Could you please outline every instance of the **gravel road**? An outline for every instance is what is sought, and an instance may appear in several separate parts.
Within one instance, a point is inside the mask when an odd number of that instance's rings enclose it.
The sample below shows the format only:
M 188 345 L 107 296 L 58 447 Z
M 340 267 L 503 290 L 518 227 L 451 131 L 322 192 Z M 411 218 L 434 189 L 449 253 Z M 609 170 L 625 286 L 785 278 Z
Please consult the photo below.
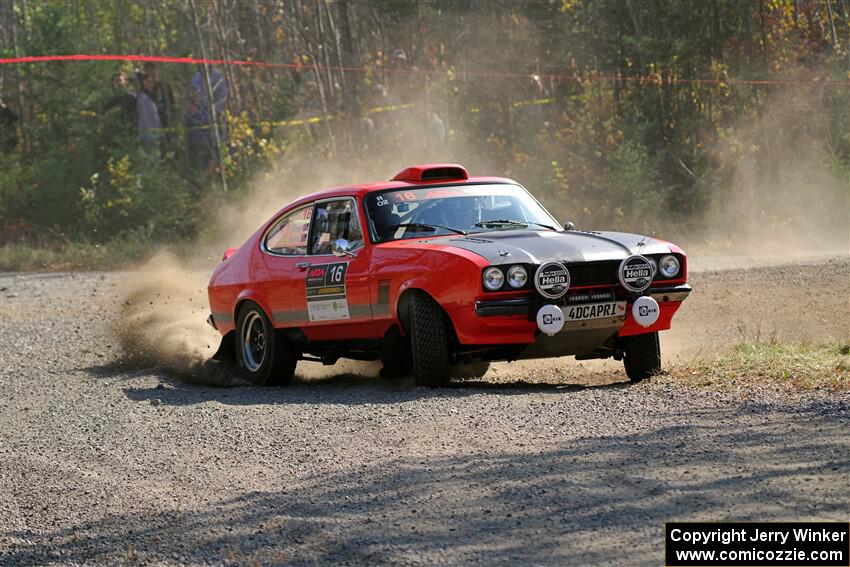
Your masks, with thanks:
M 219 388 L 183 382 L 172 372 L 128 365 L 111 328 L 134 274 L 130 273 L 0 274 L 0 564 L 398 564 L 402 565 L 511 564 L 662 564 L 664 522 L 690 520 L 849 520 L 850 508 L 850 392 L 798 392 L 747 384 L 728 390 L 690 389 L 663 377 L 629 387 L 618 364 L 553 361 L 531 365 L 498 365 L 483 379 L 440 390 L 417 389 L 409 382 L 376 379 L 372 365 L 353 365 L 309 374 L 287 389 Z M 723 262 L 694 262 L 691 282 L 696 290 L 661 343 L 673 359 L 719 350 L 747 335 L 816 340 L 849 336 L 850 259 L 842 257 L 730 271 Z

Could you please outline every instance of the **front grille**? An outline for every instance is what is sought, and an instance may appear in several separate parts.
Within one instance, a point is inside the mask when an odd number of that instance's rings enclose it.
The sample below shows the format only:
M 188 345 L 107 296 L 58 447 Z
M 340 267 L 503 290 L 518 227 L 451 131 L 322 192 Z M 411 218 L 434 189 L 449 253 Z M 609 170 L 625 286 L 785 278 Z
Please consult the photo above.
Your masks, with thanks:
M 604 292 L 602 293 L 584 293 L 568 294 L 564 296 L 563 301 L 566 305 L 585 303 L 593 303 L 611 301 L 615 301 L 616 297 L 614 293 L 610 292 Z
M 588 286 L 597 285 L 613 285 L 619 282 L 618 270 L 621 262 L 618 259 L 613 261 L 601 261 L 565 264 L 570 274 L 570 287 Z

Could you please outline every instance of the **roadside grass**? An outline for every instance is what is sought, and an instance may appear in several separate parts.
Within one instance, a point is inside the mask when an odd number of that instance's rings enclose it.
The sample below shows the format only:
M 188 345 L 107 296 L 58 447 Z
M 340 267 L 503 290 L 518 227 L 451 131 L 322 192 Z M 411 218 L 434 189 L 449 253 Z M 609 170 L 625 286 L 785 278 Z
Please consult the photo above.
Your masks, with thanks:
M 704 387 L 745 386 L 749 384 L 764 384 L 783 385 L 790 388 L 807 390 L 818 388 L 837 390 L 850 389 L 850 338 L 835 342 L 813 344 L 809 343 L 786 343 L 774 338 L 767 340 L 744 340 L 725 353 L 715 358 L 702 358 L 674 365 L 667 373 L 672 379 L 692 385 Z
M 152 255 L 156 248 L 147 240 L 138 241 L 130 240 L 123 242 L 113 242 L 105 244 L 75 243 L 60 243 L 50 246 L 22 243 L 7 243 L 0 246 L 0 272 L 31 272 L 54 271 L 109 270 L 126 268 Z

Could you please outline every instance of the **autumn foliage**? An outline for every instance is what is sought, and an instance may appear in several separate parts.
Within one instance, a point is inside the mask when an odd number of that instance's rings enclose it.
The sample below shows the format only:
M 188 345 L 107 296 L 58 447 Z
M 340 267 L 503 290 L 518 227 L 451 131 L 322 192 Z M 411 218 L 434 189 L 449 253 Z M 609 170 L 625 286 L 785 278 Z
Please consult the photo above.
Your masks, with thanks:
M 191 167 L 185 143 L 188 84 L 201 65 L 159 64 L 159 78 L 174 90 L 174 110 L 158 155 L 146 153 L 138 144 L 136 125 L 108 103 L 115 95 L 110 79 L 117 70 L 133 75 L 138 62 L 65 62 L 0 65 L 0 97 L 18 115 L 16 147 L 0 153 L 0 237 L 4 241 L 101 243 L 131 238 L 156 244 L 192 237 L 219 203 L 247 193 L 260 175 L 313 190 L 328 181 L 343 183 L 384 179 L 410 163 L 438 160 L 463 162 L 475 174 L 505 175 L 521 180 L 558 216 L 588 227 L 604 225 L 637 231 L 683 232 L 746 209 L 757 218 L 799 229 L 789 211 L 827 198 L 846 203 L 850 169 L 850 0 L 671 0 L 667 2 L 604 0 L 437 2 L 406 0 L 385 3 L 312 0 L 255 2 L 233 0 L 134 2 L 9 1 L 0 4 L 0 57 L 80 53 L 162 55 L 290 64 L 286 67 L 219 65 L 228 87 L 227 109 L 218 124 L 222 134 L 219 162 L 201 170 Z M 830 199 L 823 214 L 845 216 Z

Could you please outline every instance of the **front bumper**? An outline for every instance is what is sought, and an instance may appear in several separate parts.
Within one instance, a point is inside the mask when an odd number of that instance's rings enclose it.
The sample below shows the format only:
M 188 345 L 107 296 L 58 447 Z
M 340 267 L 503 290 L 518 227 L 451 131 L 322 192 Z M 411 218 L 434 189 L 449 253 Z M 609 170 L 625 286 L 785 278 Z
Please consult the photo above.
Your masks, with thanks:
M 543 300 L 535 295 L 527 294 L 522 296 L 488 297 L 476 300 L 471 311 L 468 306 L 449 312 L 461 344 L 510 344 L 535 342 L 539 333 L 535 320 Z M 658 321 L 649 327 L 641 327 L 631 316 L 631 304 L 639 295 L 618 298 L 613 291 L 592 290 L 567 295 L 554 303 L 562 307 L 585 304 L 629 299 L 625 317 L 569 322 L 562 332 L 583 332 L 592 330 L 604 335 L 606 329 L 610 335 L 617 334 L 623 336 L 653 332 L 669 329 L 673 315 L 692 290 L 688 284 L 650 288 L 640 295 L 650 296 L 658 302 L 661 311 Z
M 651 288 L 643 295 L 649 295 L 659 303 L 670 302 L 679 302 L 683 301 L 688 297 L 692 290 L 691 286 L 685 284 L 664 288 Z
M 624 325 L 618 331 L 618 337 L 661 331 L 670 329 L 672 318 L 678 310 L 684 300 L 688 297 L 692 290 L 688 284 L 663 288 L 651 288 L 644 293 L 657 301 L 659 305 L 660 311 L 658 320 L 650 327 L 643 327 L 634 320 L 630 308 L 627 308 L 627 315 Z
M 516 298 L 475 300 L 475 312 L 477 316 L 482 317 L 527 316 L 532 321 L 539 305 L 530 295 Z M 687 298 L 692 289 L 688 284 L 662 288 L 651 288 L 642 294 L 652 297 L 659 303 L 680 302 Z M 569 295 L 554 303 L 563 306 L 587 303 L 594 303 L 604 301 L 615 301 L 614 293 L 586 293 L 588 294 Z
M 531 308 L 532 302 L 531 297 L 523 297 L 519 298 L 490 300 L 475 300 L 475 312 L 477 316 L 482 317 L 527 316 L 528 316 Z

